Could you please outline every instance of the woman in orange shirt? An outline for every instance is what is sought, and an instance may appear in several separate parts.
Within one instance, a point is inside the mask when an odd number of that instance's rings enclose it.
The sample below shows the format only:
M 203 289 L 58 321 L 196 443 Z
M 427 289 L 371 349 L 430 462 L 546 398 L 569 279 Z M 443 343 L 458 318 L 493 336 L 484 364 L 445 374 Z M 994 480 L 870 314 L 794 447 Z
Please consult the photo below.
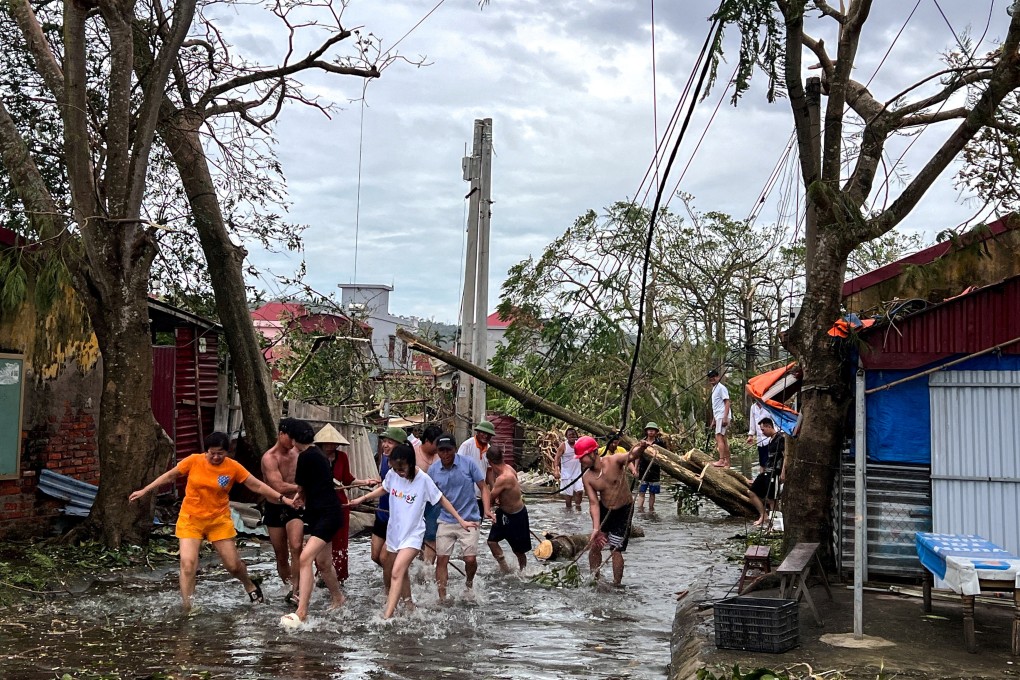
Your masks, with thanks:
M 235 483 L 240 483 L 255 493 L 292 507 L 295 503 L 249 474 L 243 466 L 227 456 L 228 436 L 221 432 L 214 432 L 205 438 L 207 452 L 193 454 L 143 488 L 130 494 L 129 501 L 137 501 L 152 491 L 183 476 L 187 476 L 187 484 L 174 534 L 179 538 L 180 570 L 179 578 L 183 611 L 189 611 L 195 587 L 199 550 L 203 540 L 208 540 L 216 550 L 226 570 L 242 583 L 252 602 L 264 602 L 261 588 L 249 578 L 245 564 L 239 557 L 234 540 L 236 534 L 229 508 L 229 491 Z

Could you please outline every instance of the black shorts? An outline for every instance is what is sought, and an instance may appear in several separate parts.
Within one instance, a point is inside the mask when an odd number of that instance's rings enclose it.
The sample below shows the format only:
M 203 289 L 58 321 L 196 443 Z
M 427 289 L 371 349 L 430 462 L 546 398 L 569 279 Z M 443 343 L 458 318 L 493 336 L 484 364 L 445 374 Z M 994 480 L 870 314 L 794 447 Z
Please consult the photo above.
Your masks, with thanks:
M 264 505 L 263 516 L 263 525 L 269 528 L 284 528 L 291 521 L 298 519 L 303 519 L 303 511 L 294 509 L 284 505 L 266 502 Z
M 756 477 L 751 486 L 751 491 L 761 499 L 775 499 L 778 497 L 779 485 L 778 480 L 774 480 L 773 475 L 766 473 L 762 473 Z
M 487 541 L 497 543 L 503 540 L 507 541 L 512 551 L 517 554 L 525 553 L 531 550 L 532 546 L 529 517 L 526 506 L 516 513 L 508 514 L 498 507 L 495 511 L 496 520 L 492 525 Z
M 382 519 L 376 516 L 372 528 L 372 535 L 381 538 L 385 541 L 388 525 L 388 519 Z
M 342 509 L 338 507 L 312 510 L 305 509 L 305 534 L 319 538 L 327 543 L 331 542 L 334 535 L 343 527 L 344 517 Z
M 632 512 L 632 503 L 611 510 L 604 505 L 600 503 L 600 515 L 601 521 L 600 530 L 608 536 L 608 547 L 610 551 L 625 552 L 629 542 L 630 519 Z

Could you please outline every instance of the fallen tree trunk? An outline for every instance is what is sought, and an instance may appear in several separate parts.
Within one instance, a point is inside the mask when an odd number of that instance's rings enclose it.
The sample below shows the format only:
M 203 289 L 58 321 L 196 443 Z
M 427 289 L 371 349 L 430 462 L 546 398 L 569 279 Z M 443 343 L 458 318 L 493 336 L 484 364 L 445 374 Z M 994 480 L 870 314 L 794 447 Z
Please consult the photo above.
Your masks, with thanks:
M 572 559 L 586 550 L 590 539 L 590 534 L 555 535 L 547 533 L 544 540 L 533 551 L 537 558 L 545 560 L 568 560 Z M 642 527 L 631 525 L 629 538 L 641 538 L 645 536 L 645 532 Z
M 758 514 L 749 501 L 749 490 L 744 477 L 731 469 L 712 467 L 712 459 L 696 448 L 682 456 L 656 445 L 647 449 L 643 455 L 658 462 L 662 470 L 696 492 L 709 499 L 725 511 L 735 516 L 754 517 Z M 436 346 L 402 329 L 398 329 L 397 335 L 412 348 L 442 361 L 455 368 L 476 378 L 514 398 L 524 406 L 561 420 L 597 436 L 603 436 L 615 432 L 614 428 L 566 409 L 526 390 L 509 381 Z M 620 442 L 627 447 L 633 446 L 635 440 L 624 433 Z

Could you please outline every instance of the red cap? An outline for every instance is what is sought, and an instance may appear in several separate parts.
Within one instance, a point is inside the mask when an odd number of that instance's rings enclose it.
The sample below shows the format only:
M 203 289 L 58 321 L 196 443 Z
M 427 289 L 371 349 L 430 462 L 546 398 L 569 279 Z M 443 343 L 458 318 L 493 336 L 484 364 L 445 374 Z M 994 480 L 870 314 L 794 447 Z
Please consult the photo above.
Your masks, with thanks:
M 598 444 L 594 438 L 589 436 L 583 436 L 574 443 L 575 457 L 579 459 L 597 450 Z

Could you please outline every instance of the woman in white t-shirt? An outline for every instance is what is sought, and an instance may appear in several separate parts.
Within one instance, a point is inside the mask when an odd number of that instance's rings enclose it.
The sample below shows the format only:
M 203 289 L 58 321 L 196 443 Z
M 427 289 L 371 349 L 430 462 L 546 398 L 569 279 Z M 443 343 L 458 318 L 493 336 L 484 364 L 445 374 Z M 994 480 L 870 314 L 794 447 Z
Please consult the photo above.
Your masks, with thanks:
M 426 503 L 439 504 L 455 518 L 465 530 L 478 527 L 478 522 L 466 522 L 461 517 L 427 474 L 416 467 L 414 448 L 406 444 L 395 447 L 390 453 L 389 460 L 390 469 L 380 487 L 351 502 L 352 506 L 389 493 L 389 519 L 386 535 L 387 559 L 392 560 L 391 579 L 384 618 L 391 618 L 400 600 L 405 600 L 409 607 L 413 607 L 408 572 L 409 566 L 421 550 L 426 528 L 424 517 Z

